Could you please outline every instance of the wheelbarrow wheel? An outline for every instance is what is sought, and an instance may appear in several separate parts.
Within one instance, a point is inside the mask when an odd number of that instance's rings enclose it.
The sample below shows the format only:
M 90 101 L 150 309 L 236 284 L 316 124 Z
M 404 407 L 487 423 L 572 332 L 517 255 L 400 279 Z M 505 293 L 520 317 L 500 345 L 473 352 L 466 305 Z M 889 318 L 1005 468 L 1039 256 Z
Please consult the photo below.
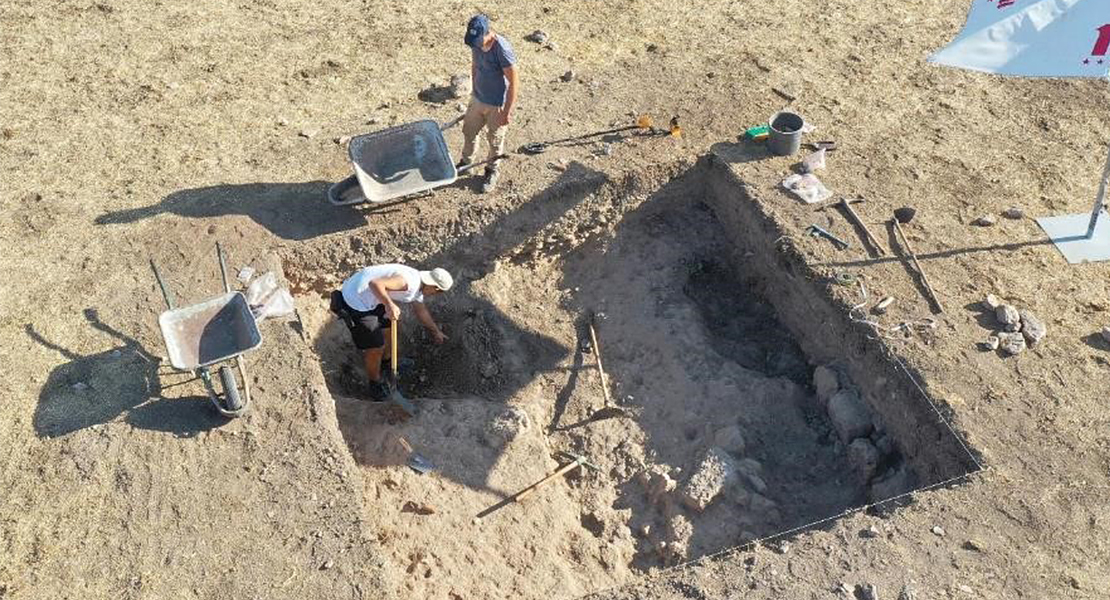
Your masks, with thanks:
M 219 376 L 224 392 L 224 397 L 225 409 L 230 412 L 237 412 L 243 408 L 243 406 L 236 380 L 231 368 L 225 365 L 219 368 Z

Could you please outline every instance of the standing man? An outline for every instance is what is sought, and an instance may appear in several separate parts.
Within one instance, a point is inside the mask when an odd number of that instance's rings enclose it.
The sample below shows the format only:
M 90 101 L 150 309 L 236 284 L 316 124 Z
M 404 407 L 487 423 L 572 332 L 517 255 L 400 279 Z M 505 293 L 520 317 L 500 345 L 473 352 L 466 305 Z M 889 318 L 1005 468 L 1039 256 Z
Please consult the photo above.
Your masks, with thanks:
M 434 321 L 424 303 L 425 298 L 450 290 L 453 284 L 453 277 L 443 267 L 423 272 L 403 264 L 383 264 L 363 268 L 344 282 L 341 289 L 332 292 L 330 309 L 348 326 L 355 346 L 362 351 L 371 400 L 379 403 L 389 398 L 391 388 L 382 375 L 384 357 L 389 354 L 389 340 L 384 333 L 400 315 L 400 308 L 397 303 L 411 304 L 416 317 L 430 333 L 437 344 L 442 344 L 447 338 Z
M 472 94 L 463 122 L 464 145 L 459 167 L 471 164 L 474 158 L 476 136 L 484 126 L 487 130 L 490 163 L 485 170 L 482 191 L 486 194 L 495 188 L 499 175 L 499 161 L 492 159 L 504 153 L 504 143 L 511 112 L 517 96 L 518 78 L 515 66 L 517 59 L 508 40 L 492 31 L 489 19 L 485 14 L 479 14 L 470 19 L 464 39 L 472 53 Z

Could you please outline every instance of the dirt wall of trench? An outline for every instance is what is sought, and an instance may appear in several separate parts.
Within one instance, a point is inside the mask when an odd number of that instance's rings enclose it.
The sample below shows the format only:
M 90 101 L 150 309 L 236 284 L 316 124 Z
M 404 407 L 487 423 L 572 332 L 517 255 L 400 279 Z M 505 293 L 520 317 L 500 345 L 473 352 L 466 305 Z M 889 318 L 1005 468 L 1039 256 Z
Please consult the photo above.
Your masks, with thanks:
M 746 267 L 757 274 L 761 296 L 772 300 L 780 322 L 788 328 L 814 364 L 834 364 L 845 371 L 888 432 L 892 434 L 922 486 L 942 482 L 978 469 L 976 462 L 940 418 L 914 382 L 923 380 L 893 358 L 898 350 L 885 340 L 876 338 L 870 328 L 849 318 L 850 305 L 848 294 L 830 290 L 829 276 L 811 267 L 789 242 L 791 234 L 779 225 L 766 209 L 765 202 L 719 157 L 710 153 L 701 159 L 686 177 L 692 182 L 701 182 L 703 196 L 733 241 L 738 258 L 743 257 Z

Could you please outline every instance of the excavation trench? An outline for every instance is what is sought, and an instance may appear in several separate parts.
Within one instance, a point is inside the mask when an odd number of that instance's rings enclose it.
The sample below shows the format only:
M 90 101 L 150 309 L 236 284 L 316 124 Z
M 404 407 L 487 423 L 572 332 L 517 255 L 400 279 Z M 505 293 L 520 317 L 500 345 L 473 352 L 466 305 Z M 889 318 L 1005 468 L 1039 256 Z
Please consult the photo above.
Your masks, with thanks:
M 801 259 L 775 246 L 782 234 L 727 167 L 707 157 L 685 174 L 648 193 L 629 192 L 614 184 L 568 188 L 570 196 L 519 218 L 535 222 L 524 236 L 504 223 L 419 261 L 459 268 L 459 288 L 429 304 L 451 338 L 444 346 L 432 346 L 411 318 L 401 322 L 402 353 L 418 361 L 404 381 L 408 396 L 420 398 L 421 414 L 407 419 L 385 407 L 351 399 L 362 395 L 363 375 L 344 328 L 321 311 L 309 319 L 317 324 L 315 341 L 345 440 L 362 470 L 369 529 L 395 566 L 400 592 L 428 597 L 573 597 L 623 583 L 655 570 L 805 525 L 965 473 L 974 463 L 939 420 L 913 383 L 816 283 Z M 503 500 L 564 464 L 557 451 L 586 456 L 599 470 L 577 470 L 518 504 Z M 587 324 L 592 313 L 614 401 L 625 416 L 606 411 Z M 436 465 L 436 472 L 422 475 L 407 469 L 400 436 Z M 492 247 L 496 253 L 476 261 L 475 252 Z

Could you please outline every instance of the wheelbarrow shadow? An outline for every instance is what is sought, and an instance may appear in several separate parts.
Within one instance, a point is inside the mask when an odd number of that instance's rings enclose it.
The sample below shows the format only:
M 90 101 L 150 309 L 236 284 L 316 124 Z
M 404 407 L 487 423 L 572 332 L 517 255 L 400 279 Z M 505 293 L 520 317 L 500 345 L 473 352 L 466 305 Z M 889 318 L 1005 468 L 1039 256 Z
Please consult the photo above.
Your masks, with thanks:
M 96 309 L 86 309 L 83 315 L 90 326 L 113 337 L 120 345 L 91 355 L 81 355 L 45 338 L 30 324 L 25 325 L 25 331 L 34 341 L 65 356 L 70 361 L 52 370 L 42 388 L 32 422 L 37 436 L 44 438 L 61 437 L 97 425 L 122 419 L 137 428 L 165 432 L 181 437 L 188 437 L 228 422 L 215 411 L 206 397 L 162 398 L 161 374 L 173 379 L 166 388 L 189 382 L 192 374 L 178 373 L 160 365 L 160 360 L 135 340 L 101 321 Z
M 313 181 L 302 183 L 261 183 L 221 185 L 177 191 L 166 196 L 160 203 L 148 206 L 109 212 L 95 218 L 96 225 L 115 225 L 132 223 L 163 214 L 171 214 L 198 219 L 231 215 L 244 215 L 282 239 L 300 241 L 360 227 L 366 223 L 365 216 L 350 207 L 338 206 L 328 203 L 327 194 L 331 182 Z

